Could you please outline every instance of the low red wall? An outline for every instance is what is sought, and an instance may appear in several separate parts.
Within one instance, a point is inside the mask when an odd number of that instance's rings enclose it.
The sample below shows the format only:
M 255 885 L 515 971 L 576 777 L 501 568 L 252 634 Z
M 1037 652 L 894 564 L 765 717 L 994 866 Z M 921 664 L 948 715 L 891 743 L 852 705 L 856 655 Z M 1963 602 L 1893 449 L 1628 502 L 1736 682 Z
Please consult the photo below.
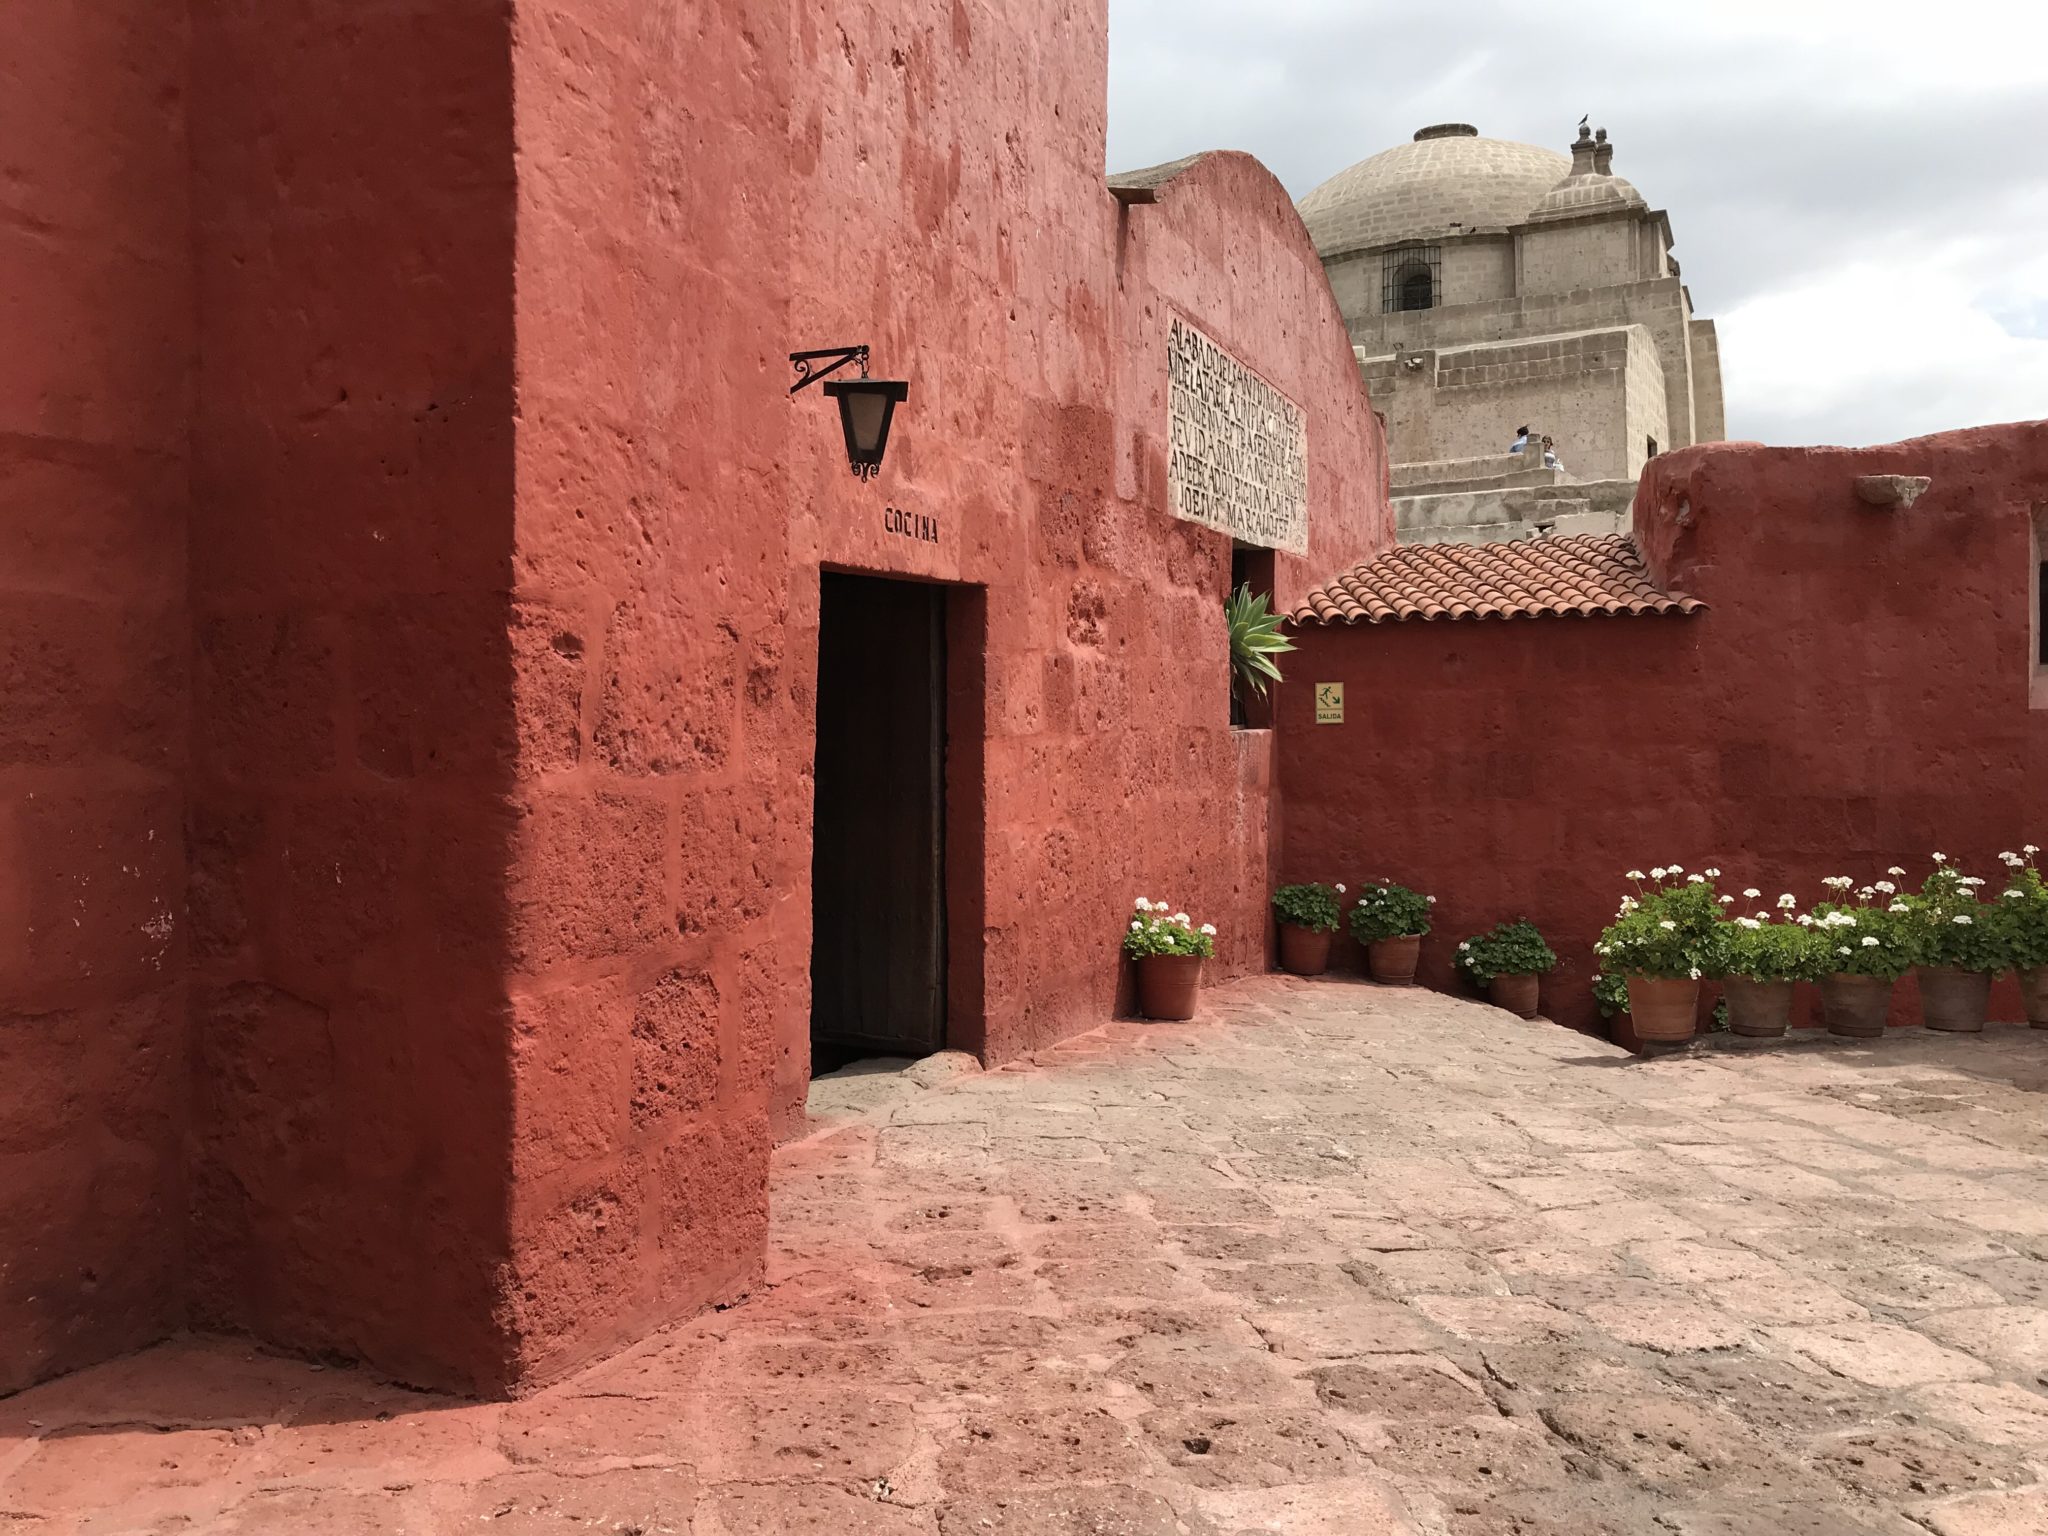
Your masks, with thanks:
M 1724 888 L 1817 897 L 1827 874 L 1873 878 L 1895 862 L 1919 875 L 1936 849 L 1992 874 L 1997 853 L 2048 833 L 2048 711 L 2028 707 L 2036 670 L 2030 615 L 2036 559 L 2032 523 L 2048 500 L 2048 423 L 1969 430 L 1865 451 L 1713 445 L 1664 456 L 1647 468 L 1638 494 L 1637 533 L 1661 579 L 1711 604 L 1694 618 L 1550 618 L 1301 628 L 1280 716 L 1288 878 L 1397 878 L 1441 897 L 1423 978 L 1448 988 L 1456 939 L 1505 918 L 1525 916 L 1541 925 L 1563 960 L 1545 991 L 1545 1009 L 1564 1023 L 1591 1026 L 1592 944 L 1626 889 L 1625 871 L 1660 864 L 1721 868 Z M 1928 475 L 1933 485 L 1912 507 L 1881 510 L 1859 501 L 1853 483 L 1864 474 Z M 1346 683 L 1346 724 L 1315 725 L 1310 684 Z

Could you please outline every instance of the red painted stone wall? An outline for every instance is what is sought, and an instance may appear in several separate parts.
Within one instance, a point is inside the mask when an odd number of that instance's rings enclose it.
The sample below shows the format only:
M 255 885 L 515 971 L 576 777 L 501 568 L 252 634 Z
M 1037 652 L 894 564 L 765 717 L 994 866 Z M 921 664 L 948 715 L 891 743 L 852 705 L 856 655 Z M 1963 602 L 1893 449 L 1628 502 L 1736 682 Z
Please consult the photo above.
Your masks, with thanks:
M 1241 156 L 1207 162 L 1136 215 L 1122 215 L 1102 184 L 1105 34 L 1099 7 L 1047 2 L 1002 10 L 946 1 L 805 11 L 745 7 L 683 25 L 580 3 L 521 10 L 517 586 L 582 637 L 583 691 L 522 803 L 531 831 L 512 845 L 513 993 L 524 1023 L 514 1058 L 513 1316 L 521 1371 L 539 1377 L 752 1282 L 764 1244 L 767 1147 L 798 1124 L 809 1071 L 810 815 L 820 570 L 869 570 L 951 585 L 948 779 L 951 1043 L 995 1062 L 1103 1021 L 1119 1002 L 1118 936 L 1135 893 L 1172 894 L 1225 929 L 1221 975 L 1264 965 L 1271 737 L 1228 730 L 1222 620 L 1229 540 L 1164 513 L 1165 325 L 1173 302 L 1310 410 L 1317 559 L 1352 559 L 1390 537 L 1381 443 L 1314 253 L 1277 182 Z M 788 399 L 788 350 L 869 343 L 876 373 L 911 381 L 881 478 L 865 485 L 847 473 L 833 405 L 814 389 Z M 889 506 L 937 519 L 936 544 L 887 532 Z M 1311 564 L 1281 560 L 1286 591 Z
M 2033 519 L 2048 502 L 2048 423 L 1963 431 L 1866 451 L 1716 445 L 1664 456 L 1648 467 L 1638 495 L 1638 534 L 1662 578 L 1712 605 L 1701 616 L 1410 623 L 1301 631 L 1297 678 L 1346 683 L 1347 723 L 1317 728 L 1306 691 L 1289 689 L 1281 706 L 1281 785 L 1287 809 L 1285 868 L 1295 878 L 1395 877 L 1440 895 L 1437 932 L 1425 946 L 1425 980 L 1448 987 L 1457 937 L 1519 914 L 1541 925 L 1564 961 L 1546 989 L 1545 1007 L 1564 1023 L 1590 1025 L 1591 945 L 1625 889 L 1623 871 L 1660 864 L 1721 868 L 1725 887 L 1816 897 L 1827 874 L 1874 878 L 1895 862 L 1919 875 L 1936 849 L 1993 874 L 1996 854 L 2048 830 L 2048 710 L 2029 709 Z M 1927 474 L 1933 487 L 1908 510 L 1873 510 L 1854 496 L 1856 475 Z M 1908 983 L 1898 1016 L 1917 1016 Z
M 511 1373 L 502 1323 L 510 1119 L 507 848 L 520 832 L 518 732 L 574 682 L 574 638 L 511 597 L 513 170 L 507 16 L 470 0 L 200 2 L 193 7 L 192 106 L 199 333 L 192 518 L 191 1017 L 195 1039 L 190 1288 L 195 1322 L 373 1361 L 413 1382 L 491 1388 Z
M 181 788 L 186 729 L 184 572 L 191 317 L 183 8 L 111 0 L 17 9 L 0 57 L 0 1392 L 155 1338 L 181 1318 L 185 903 Z
M 370 1361 L 411 1382 L 493 1391 L 538 1381 L 753 1282 L 765 1247 L 767 1149 L 800 1122 L 808 1065 L 809 842 L 820 570 L 881 571 L 950 585 L 949 861 L 953 1044 L 997 1062 L 1104 1020 L 1126 982 L 1116 946 L 1134 894 L 1171 895 L 1224 931 L 1217 976 L 1263 966 L 1273 737 L 1229 730 L 1222 613 L 1229 540 L 1165 513 L 1166 325 L 1178 309 L 1308 410 L 1314 555 L 1277 562 L 1281 596 L 1388 539 L 1383 449 L 1314 254 L 1279 185 L 1241 156 L 1206 159 L 1130 213 L 1103 186 L 1107 22 L 1100 0 L 916 0 L 841 8 L 462 0 L 196 0 L 186 31 L 124 9 L 49 25 L 46 52 L 101 93 L 29 101 L 39 134 L 60 104 L 78 121 L 21 153 L 32 216 L 0 224 L 19 291 L 64 300 L 23 314 L 30 362 L 0 377 L 12 622 L 0 664 L 25 709 L 1 735 L 8 863 L 0 904 L 32 933 L 0 978 L 9 1198 L 44 1240 L 4 1254 L 0 1387 L 193 1322 Z M 829 400 L 788 394 L 788 350 L 860 341 L 913 388 L 880 480 L 849 476 Z M 886 531 L 888 506 L 937 519 L 936 545 Z M 82 536 L 55 541 L 34 522 L 54 509 Z

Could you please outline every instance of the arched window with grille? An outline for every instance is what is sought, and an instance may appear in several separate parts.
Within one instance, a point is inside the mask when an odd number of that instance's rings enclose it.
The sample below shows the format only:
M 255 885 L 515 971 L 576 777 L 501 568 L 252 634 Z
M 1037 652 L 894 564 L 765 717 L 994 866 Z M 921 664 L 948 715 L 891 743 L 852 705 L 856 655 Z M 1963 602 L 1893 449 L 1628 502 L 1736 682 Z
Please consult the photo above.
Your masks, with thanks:
M 1403 247 L 1386 253 L 1383 259 L 1382 287 L 1384 312 L 1415 311 L 1436 308 L 1440 302 L 1440 247 L 1432 245 Z

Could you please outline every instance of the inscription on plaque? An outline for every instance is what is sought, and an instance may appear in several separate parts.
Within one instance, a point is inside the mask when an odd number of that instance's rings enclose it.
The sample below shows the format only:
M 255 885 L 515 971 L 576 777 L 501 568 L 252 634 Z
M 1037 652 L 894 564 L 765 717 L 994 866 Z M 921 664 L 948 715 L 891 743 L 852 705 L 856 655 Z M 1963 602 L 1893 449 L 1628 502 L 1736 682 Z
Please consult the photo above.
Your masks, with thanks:
M 1224 531 L 1243 543 L 1301 554 L 1307 551 L 1307 452 L 1304 414 L 1294 403 L 1177 315 L 1169 332 L 1169 508 L 1175 516 Z

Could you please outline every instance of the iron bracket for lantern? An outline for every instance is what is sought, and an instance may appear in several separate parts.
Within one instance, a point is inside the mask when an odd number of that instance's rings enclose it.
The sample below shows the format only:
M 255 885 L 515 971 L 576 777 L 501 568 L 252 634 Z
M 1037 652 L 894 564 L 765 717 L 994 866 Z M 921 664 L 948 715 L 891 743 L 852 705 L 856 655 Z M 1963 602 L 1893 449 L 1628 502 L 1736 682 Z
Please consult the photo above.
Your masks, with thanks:
M 896 405 L 907 399 L 908 385 L 906 381 L 870 379 L 868 346 L 816 349 L 788 354 L 798 378 L 789 391 L 790 396 L 851 364 L 859 367 L 858 379 L 836 379 L 823 385 L 823 392 L 837 400 L 850 468 L 862 480 L 873 478 L 881 466 Z
M 863 378 L 867 377 L 869 364 L 869 347 L 863 344 L 857 347 L 816 349 L 788 354 L 798 379 L 790 388 L 789 393 L 793 395 L 809 385 L 848 365 L 857 363 Z M 833 359 L 827 366 L 817 366 L 824 359 Z

